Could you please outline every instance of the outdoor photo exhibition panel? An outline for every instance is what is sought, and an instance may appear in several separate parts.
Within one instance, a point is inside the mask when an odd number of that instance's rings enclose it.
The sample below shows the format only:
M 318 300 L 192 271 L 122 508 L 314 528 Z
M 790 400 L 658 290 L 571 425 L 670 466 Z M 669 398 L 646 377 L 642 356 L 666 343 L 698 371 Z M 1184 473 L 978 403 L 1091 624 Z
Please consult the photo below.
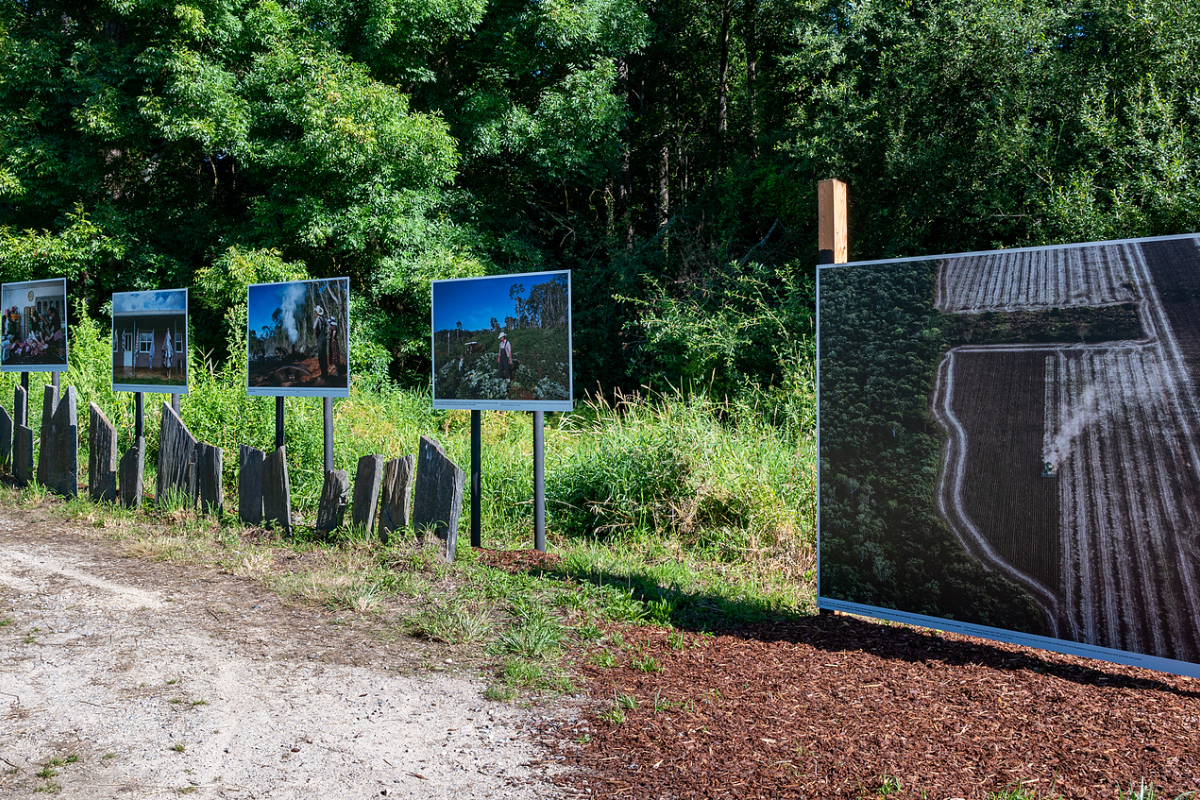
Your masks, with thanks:
M 116 293 L 112 294 L 112 383 L 114 391 L 145 392 L 188 394 L 188 289 L 175 289 Z
M 570 271 L 559 271 L 432 281 L 432 320 L 433 406 L 442 409 L 564 411 L 573 409 L 571 302 Z
M 1180 236 L 818 267 L 819 603 L 823 607 L 1197 677 L 1200 675 L 1200 235 Z
M 247 348 L 247 393 L 255 396 L 347 397 L 349 393 L 348 325 L 349 303 L 349 278 L 255 284 L 248 287 Z
M 65 371 L 68 364 L 66 278 L 54 279 L 3 284 L 0 288 L 0 304 L 3 310 L 3 323 L 0 340 L 0 372 Z

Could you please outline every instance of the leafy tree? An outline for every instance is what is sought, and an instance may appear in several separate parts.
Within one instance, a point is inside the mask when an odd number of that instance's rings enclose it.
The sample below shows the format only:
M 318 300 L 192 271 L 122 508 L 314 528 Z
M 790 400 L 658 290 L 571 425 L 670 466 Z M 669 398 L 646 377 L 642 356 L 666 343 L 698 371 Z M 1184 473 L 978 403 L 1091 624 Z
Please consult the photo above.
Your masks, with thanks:
M 6 241 L 19 243 L 37 235 L 62 250 L 62 261 L 88 280 L 82 290 L 96 307 L 110 290 L 192 284 L 192 275 L 234 247 L 243 251 L 272 250 L 316 276 L 347 275 L 394 318 L 366 320 L 399 357 L 413 354 L 419 325 L 408 320 L 425 304 L 431 276 L 480 273 L 485 267 L 472 253 L 463 227 L 445 218 L 446 190 L 456 174 L 458 154 L 444 122 L 434 114 L 413 112 L 401 89 L 372 77 L 364 65 L 330 45 L 299 7 L 262 0 L 205 0 L 190 5 L 154 0 L 81 4 L 64 0 L 29 0 L 0 7 L 0 226 Z M 208 348 L 222 345 L 221 327 L 204 325 L 196 336 Z M 12 254 L 0 262 L 6 281 L 29 270 Z

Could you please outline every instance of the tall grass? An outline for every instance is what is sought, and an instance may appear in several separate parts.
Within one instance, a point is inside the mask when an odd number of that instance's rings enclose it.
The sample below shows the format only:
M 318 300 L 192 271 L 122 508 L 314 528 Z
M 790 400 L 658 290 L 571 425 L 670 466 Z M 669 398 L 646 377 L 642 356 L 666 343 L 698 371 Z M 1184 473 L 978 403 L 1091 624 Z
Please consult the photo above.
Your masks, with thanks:
M 546 414 L 547 541 L 551 549 L 563 553 L 567 571 L 601 585 L 622 584 L 603 600 L 615 607 L 636 598 L 643 612 L 668 620 L 700 593 L 736 603 L 755 595 L 757 605 L 797 607 L 811 600 L 815 510 L 813 441 L 807 425 L 773 423 L 747 402 L 715 402 L 701 395 L 672 394 L 581 401 L 575 412 Z M 470 412 L 434 410 L 426 393 L 398 388 L 373 375 L 356 375 L 348 398 L 334 400 L 334 465 L 353 474 L 359 456 L 378 452 L 388 458 L 416 452 L 421 435 L 433 435 L 464 470 L 470 469 Z M 238 448 L 242 443 L 268 450 L 274 442 L 274 400 L 246 395 L 243 345 L 233 340 L 230 360 L 219 366 L 193 348 L 189 354 L 190 393 L 182 398 L 181 416 L 196 438 L 223 448 L 225 489 L 236 492 Z M 482 525 L 485 547 L 530 548 L 533 536 L 532 415 L 521 412 L 486 412 L 482 419 Z M 81 469 L 86 469 L 87 404 L 95 401 L 118 428 L 121 451 L 131 444 L 134 424 L 133 394 L 112 392 L 109 328 L 80 312 L 71 331 L 70 363 L 62 384 L 75 386 L 80 399 Z M 321 399 L 286 399 L 286 440 L 294 510 L 312 520 L 323 482 L 323 432 Z M 153 486 L 161 403 L 167 395 L 146 394 L 147 486 Z M 32 415 L 36 431 L 45 374 L 31 375 Z M 9 407 L 17 375 L 0 375 L 0 399 Z M 465 537 L 470 515 L 465 508 L 459 534 Z

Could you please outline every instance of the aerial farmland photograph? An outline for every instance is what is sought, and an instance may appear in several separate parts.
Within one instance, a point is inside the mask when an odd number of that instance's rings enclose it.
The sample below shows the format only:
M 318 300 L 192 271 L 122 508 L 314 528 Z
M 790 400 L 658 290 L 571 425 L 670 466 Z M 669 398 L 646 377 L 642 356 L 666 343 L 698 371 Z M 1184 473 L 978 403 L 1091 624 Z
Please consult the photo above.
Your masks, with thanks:
M 1200 661 L 1200 261 L 1200 237 L 1177 237 L 826 268 L 820 270 L 820 593 L 826 598 L 983 625 L 1122 651 L 1193 663 Z

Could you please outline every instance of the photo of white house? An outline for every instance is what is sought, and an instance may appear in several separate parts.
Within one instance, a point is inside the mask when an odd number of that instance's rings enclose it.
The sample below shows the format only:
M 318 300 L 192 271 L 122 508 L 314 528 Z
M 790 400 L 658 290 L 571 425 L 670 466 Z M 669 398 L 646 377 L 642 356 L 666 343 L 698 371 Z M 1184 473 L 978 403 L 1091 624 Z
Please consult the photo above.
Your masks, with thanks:
M 117 293 L 113 294 L 113 389 L 119 391 L 174 393 L 184 394 L 188 392 L 187 369 L 187 289 Z

